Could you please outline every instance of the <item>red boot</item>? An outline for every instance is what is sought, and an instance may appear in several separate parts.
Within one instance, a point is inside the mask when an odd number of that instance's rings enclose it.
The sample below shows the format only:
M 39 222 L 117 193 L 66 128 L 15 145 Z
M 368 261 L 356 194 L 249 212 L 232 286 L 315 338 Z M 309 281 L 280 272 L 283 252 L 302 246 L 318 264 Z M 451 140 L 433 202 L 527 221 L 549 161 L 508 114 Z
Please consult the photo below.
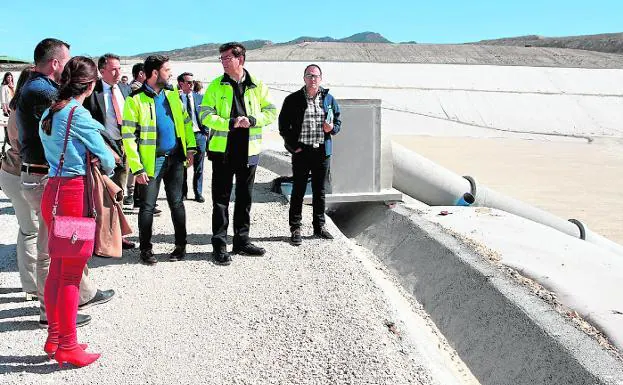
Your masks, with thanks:
M 54 357 L 54 356 L 58 349 L 58 338 L 55 343 L 49 336 L 48 339 L 45 344 L 43 349 L 47 354 L 49 359 L 55 358 Z M 88 344 L 79 344 L 78 346 L 83 350 L 85 350 L 88 348 Z
M 75 366 L 79 367 L 83 367 L 88 365 L 96 361 L 101 355 L 97 353 L 86 353 L 79 345 L 74 348 L 69 350 L 62 349 L 64 348 L 59 348 L 56 352 L 54 359 L 59 363 L 59 367 L 62 368 L 64 363 L 69 363 Z

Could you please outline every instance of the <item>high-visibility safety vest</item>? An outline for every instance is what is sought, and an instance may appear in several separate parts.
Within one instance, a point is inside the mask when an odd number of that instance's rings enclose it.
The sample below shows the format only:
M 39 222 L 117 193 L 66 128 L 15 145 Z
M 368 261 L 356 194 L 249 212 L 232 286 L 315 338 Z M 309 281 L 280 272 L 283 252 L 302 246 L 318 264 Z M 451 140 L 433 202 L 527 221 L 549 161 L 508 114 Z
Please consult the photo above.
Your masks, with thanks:
M 230 127 L 230 118 L 233 100 L 233 88 L 228 82 L 223 80 L 223 75 L 213 80 L 206 89 L 200 108 L 200 118 L 203 124 L 210 128 L 208 151 L 220 153 L 226 153 L 228 135 Z M 249 134 L 248 157 L 257 155 L 261 152 L 262 128 L 270 124 L 276 119 L 277 114 L 276 107 L 269 101 L 268 88 L 262 82 L 247 73 L 250 77 L 251 85 L 245 88 L 244 99 L 247 115 L 256 123 L 249 128 Z
M 155 173 L 155 165 L 157 138 L 156 115 L 154 98 L 155 94 L 144 86 L 131 94 L 125 101 L 123 116 L 123 122 L 121 130 L 123 142 L 129 168 L 133 174 L 138 174 L 144 171 L 149 177 L 153 177 Z M 170 107 L 175 127 L 176 137 L 180 139 L 185 157 L 188 150 L 196 150 L 196 145 L 191 118 L 183 108 L 178 91 L 175 87 L 173 90 L 164 89 L 165 95 Z

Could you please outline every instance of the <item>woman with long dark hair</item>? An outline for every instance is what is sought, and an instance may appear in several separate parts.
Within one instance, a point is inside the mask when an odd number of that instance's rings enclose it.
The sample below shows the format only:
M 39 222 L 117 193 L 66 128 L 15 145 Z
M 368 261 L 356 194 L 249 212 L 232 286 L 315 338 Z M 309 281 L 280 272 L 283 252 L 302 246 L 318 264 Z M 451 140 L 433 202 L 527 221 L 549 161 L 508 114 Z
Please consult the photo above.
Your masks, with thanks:
M 20 175 L 22 162 L 20 155 L 21 146 L 18 137 L 17 119 L 16 114 L 10 114 L 4 138 L 9 146 L 5 153 L 5 157 L 2 162 L 0 172 L 0 186 L 13 205 L 19 228 L 16 245 L 17 255 L 17 262 L 22 289 L 26 294 L 27 299 L 37 298 L 36 276 L 38 220 L 35 211 L 31 209 L 22 192 Z M 16 87 L 15 96 L 10 103 L 10 109 L 15 110 L 18 95 L 34 67 L 26 67 L 20 74 Z
M 0 104 L 2 108 L 3 112 L 5 116 L 9 116 L 10 110 L 9 105 L 15 94 L 15 89 L 14 85 L 13 76 L 11 72 L 6 72 L 3 78 L 0 89 Z
M 43 113 L 40 125 L 40 135 L 49 167 L 49 178 L 42 197 L 41 212 L 48 229 L 52 228 L 53 209 L 57 188 L 61 197 L 56 208 L 55 215 L 64 216 L 86 216 L 88 207 L 85 194 L 87 165 L 87 151 L 97 158 L 104 172 L 110 175 L 115 165 L 115 161 L 99 132 L 104 129 L 102 125 L 93 119 L 90 114 L 82 105 L 84 101 L 93 91 L 97 77 L 97 67 L 91 59 L 80 56 L 73 58 L 65 65 L 61 80 L 58 100 L 47 110 Z M 48 320 L 48 336 L 44 348 L 50 357 L 54 357 L 61 367 L 65 361 L 79 367 L 88 365 L 98 359 L 101 355 L 84 352 L 86 345 L 77 344 L 76 320 L 79 297 L 79 288 L 82 272 L 88 259 L 72 255 L 57 255 L 50 253 L 51 262 L 44 290 L 44 300 L 46 313 Z M 68 120 L 71 116 L 69 136 L 61 173 L 57 176 L 60 157 L 63 150 Z

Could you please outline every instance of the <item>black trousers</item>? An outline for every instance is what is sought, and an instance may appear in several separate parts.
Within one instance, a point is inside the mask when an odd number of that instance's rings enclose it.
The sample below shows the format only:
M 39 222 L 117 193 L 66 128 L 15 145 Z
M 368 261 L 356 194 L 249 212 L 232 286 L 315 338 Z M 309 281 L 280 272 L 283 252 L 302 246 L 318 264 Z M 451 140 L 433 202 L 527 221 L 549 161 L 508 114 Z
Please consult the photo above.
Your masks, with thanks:
M 289 223 L 291 231 L 300 229 L 302 220 L 302 206 L 309 176 L 311 172 L 312 189 L 313 222 L 314 232 L 319 230 L 325 225 L 325 195 L 326 187 L 329 175 L 330 163 L 330 156 L 326 156 L 324 145 L 317 148 L 309 146 L 304 146 L 301 152 L 292 155 L 293 184 L 290 202 L 289 219 Z
M 249 243 L 250 215 L 252 200 L 252 193 L 257 165 L 248 166 L 245 164 L 235 165 L 215 159 L 212 163 L 212 187 L 211 191 L 213 204 L 212 223 L 212 229 L 213 233 L 211 241 L 215 250 L 225 251 L 227 240 L 227 231 L 229 224 L 229 204 L 233 183 L 233 177 L 236 181 L 234 213 L 234 221 L 233 225 L 234 231 L 233 246 L 241 246 Z
M 154 177 L 150 178 L 146 187 L 144 187 L 141 205 L 139 210 L 138 219 L 140 250 L 152 250 L 152 239 L 153 216 L 161 182 L 164 181 L 165 193 L 170 210 L 175 234 L 175 245 L 180 246 L 185 246 L 187 242 L 186 220 L 185 209 L 182 197 L 182 189 L 184 165 L 183 163 L 184 159 L 182 155 L 174 155 L 165 157 L 156 157 L 156 172 Z

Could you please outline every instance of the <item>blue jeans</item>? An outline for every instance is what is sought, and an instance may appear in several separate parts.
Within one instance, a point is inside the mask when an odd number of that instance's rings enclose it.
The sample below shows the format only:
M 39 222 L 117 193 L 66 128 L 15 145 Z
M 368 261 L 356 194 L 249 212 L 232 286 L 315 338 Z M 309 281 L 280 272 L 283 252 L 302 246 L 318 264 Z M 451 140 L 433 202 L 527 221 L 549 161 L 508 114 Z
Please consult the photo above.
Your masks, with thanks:
M 151 244 L 153 221 L 153 215 L 160 187 L 161 181 L 164 181 L 165 191 L 167 200 L 170 210 L 175 233 L 175 246 L 185 246 L 187 242 L 187 235 L 185 209 L 182 197 L 182 187 L 184 171 L 184 160 L 182 155 L 172 155 L 170 156 L 160 156 L 156 158 L 155 167 L 155 176 L 150 178 L 144 192 L 143 200 L 140 207 L 138 218 L 140 249 L 143 251 L 152 249 L 152 242 Z
M 193 190 L 195 198 L 202 196 L 203 174 L 203 170 L 204 160 L 206 155 L 207 137 L 206 135 L 200 132 L 196 132 L 195 135 L 197 150 L 194 155 L 193 160 Z M 187 184 L 187 169 L 185 169 L 184 173 L 183 196 L 187 196 L 188 189 Z

